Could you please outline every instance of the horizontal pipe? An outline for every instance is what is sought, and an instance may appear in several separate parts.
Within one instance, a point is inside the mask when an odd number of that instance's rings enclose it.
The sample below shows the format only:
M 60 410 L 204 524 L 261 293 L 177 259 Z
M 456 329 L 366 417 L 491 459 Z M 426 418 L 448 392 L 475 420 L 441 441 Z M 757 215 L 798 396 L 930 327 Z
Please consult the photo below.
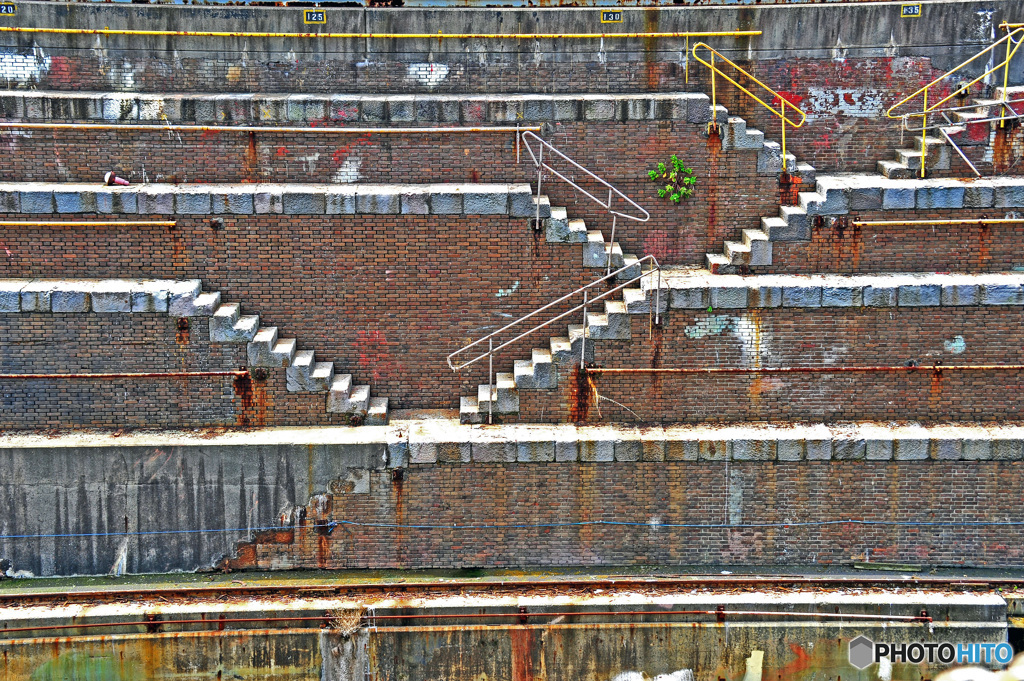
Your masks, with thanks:
M 708 615 L 724 618 L 730 616 L 776 617 L 912 622 L 931 623 L 933 618 L 926 616 L 912 616 L 764 611 L 688 610 L 687 611 L 658 610 L 654 611 L 612 611 L 544 612 L 532 613 L 526 612 L 426 614 L 406 615 L 362 615 L 361 622 L 368 623 L 385 620 L 448 619 L 566 617 L 591 617 L 595 616 L 610 617 Z M 336 615 L 309 615 L 304 616 L 248 618 L 152 620 L 140 620 L 117 622 L 101 622 L 70 624 L 37 625 L 24 627 L 0 628 L 0 634 L 74 629 L 113 628 L 136 626 L 155 627 L 168 625 L 207 624 L 222 627 L 228 624 L 310 621 L 328 621 L 336 619 Z
M 9 32 L 44 33 L 74 35 L 115 35 L 138 36 L 274 38 L 319 39 L 493 39 L 587 39 L 705 37 L 724 36 L 728 37 L 757 36 L 763 33 L 758 30 L 671 32 L 591 33 L 463 33 L 443 34 L 440 30 L 436 34 L 426 33 L 311 33 L 261 32 L 180 31 L 162 30 L 94 29 L 45 28 L 31 27 L 0 27 L 0 33 Z
M 970 365 L 860 366 L 834 367 L 705 367 L 681 368 L 588 368 L 587 373 L 628 374 L 641 373 L 664 374 L 733 374 L 756 373 L 781 374 L 786 373 L 854 373 L 916 371 L 982 371 L 1005 370 L 1024 370 L 1024 365 L 1016 364 L 1014 365 Z
M 160 372 L 110 373 L 51 373 L 29 374 L 0 374 L 0 380 L 55 379 L 111 379 L 134 378 L 144 379 L 153 378 L 184 378 L 233 376 L 238 377 L 250 375 L 247 370 L 235 370 L 233 371 Z
M 31 226 L 70 227 L 127 226 L 157 226 L 176 227 L 177 221 L 0 221 L 0 227 Z
M 948 220 L 897 220 L 875 221 L 855 221 L 850 224 L 857 227 L 882 226 L 915 225 L 936 226 L 969 225 L 1001 224 L 1006 223 L 1024 223 L 1024 218 L 1016 219 L 998 218 L 1000 219 L 970 219 Z
M 359 134 L 423 134 L 446 133 L 516 133 L 524 131 L 541 131 L 541 126 L 490 126 L 470 127 L 466 126 L 448 127 L 437 126 L 427 127 L 388 127 L 368 128 L 364 127 L 262 126 L 188 125 L 74 123 L 42 123 L 4 122 L 0 121 L 0 128 L 19 129 L 43 129 L 47 130 L 60 129 L 85 130 L 122 130 L 156 132 L 201 132 L 296 133 Z

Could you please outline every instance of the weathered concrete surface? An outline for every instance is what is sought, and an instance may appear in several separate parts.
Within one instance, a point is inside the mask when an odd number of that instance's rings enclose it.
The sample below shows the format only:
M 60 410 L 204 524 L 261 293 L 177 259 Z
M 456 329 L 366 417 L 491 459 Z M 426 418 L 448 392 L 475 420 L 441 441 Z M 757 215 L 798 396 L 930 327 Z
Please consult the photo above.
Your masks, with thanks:
M 996 2 L 928 2 L 926 20 L 905 20 L 886 3 L 830 3 L 769 6 L 625 8 L 623 22 L 614 29 L 623 32 L 666 32 L 756 29 L 764 32 L 755 39 L 715 37 L 715 48 L 750 58 L 770 59 L 790 56 L 796 35 L 804 57 L 821 58 L 855 57 L 886 56 L 933 56 L 936 67 L 945 69 L 963 61 L 992 39 L 979 28 L 1018 19 L 1024 6 L 1020 0 L 1003 0 Z M 45 54 L 66 49 L 101 50 L 110 61 L 128 59 L 142 53 L 166 60 L 169 65 L 179 61 L 177 50 L 194 58 L 211 58 L 242 63 L 246 55 L 267 51 L 291 62 L 349 58 L 354 62 L 372 59 L 374 54 L 387 53 L 396 61 L 476 64 L 488 58 L 512 63 L 590 61 L 605 63 L 607 53 L 639 60 L 648 48 L 642 39 L 620 40 L 612 46 L 598 40 L 550 41 L 436 40 L 339 39 L 305 41 L 300 50 L 287 38 L 168 38 L 160 36 L 124 36 L 7 34 L 0 44 L 29 51 L 34 44 Z M 19 2 L 17 20 L 20 25 L 93 29 L 145 28 L 151 30 L 253 32 L 306 32 L 300 9 L 288 8 L 138 6 Z M 406 33 L 435 34 L 442 26 L 445 33 L 504 33 L 516 31 L 556 34 L 589 33 L 602 29 L 592 8 L 520 8 L 448 10 L 433 8 L 373 9 L 330 7 L 325 30 L 338 33 Z M 685 39 L 659 39 L 658 49 L 684 60 Z M 120 102 L 112 101 L 110 106 L 120 111 Z
M 187 602 L 133 602 L 91 607 L 7 608 L 0 611 L 3 620 L 24 627 L 63 622 L 137 621 L 147 615 L 163 620 L 318 616 L 343 610 L 376 615 L 440 615 L 437 620 L 379 621 L 378 627 L 316 629 L 317 620 L 296 621 L 289 630 L 256 628 L 259 623 L 229 624 L 224 631 L 175 631 L 179 625 L 167 625 L 158 631 L 75 637 L 0 639 L 0 652 L 7 663 L 0 671 L 0 681 L 29 678 L 76 677 L 126 679 L 161 679 L 203 677 L 362 681 L 368 671 L 376 679 L 480 679 L 507 681 L 571 679 L 585 681 L 650 678 L 692 670 L 699 681 L 744 678 L 749 657 L 763 655 L 761 679 L 865 678 L 847 663 L 848 643 L 859 635 L 885 642 L 997 642 L 1006 640 L 1006 602 L 995 594 L 954 594 L 893 589 L 871 593 L 671 593 L 654 595 L 624 592 L 574 597 L 561 595 L 465 596 L 402 599 L 326 597 L 296 601 L 267 599 L 227 605 L 192 599 Z M 714 611 L 719 605 L 726 611 L 808 612 L 877 615 L 915 615 L 925 609 L 937 620 L 933 626 L 887 621 L 831 622 L 793 616 L 728 615 L 722 623 L 713 615 L 586 616 L 587 611 L 686 610 Z M 576 612 L 559 618 L 537 618 L 525 626 L 510 618 L 454 619 L 453 614 L 514 613 L 522 606 L 529 612 Z M 929 679 L 941 666 L 896 664 L 892 679 Z M 873 679 L 878 667 L 867 669 Z M 232 632 L 238 626 L 255 628 Z

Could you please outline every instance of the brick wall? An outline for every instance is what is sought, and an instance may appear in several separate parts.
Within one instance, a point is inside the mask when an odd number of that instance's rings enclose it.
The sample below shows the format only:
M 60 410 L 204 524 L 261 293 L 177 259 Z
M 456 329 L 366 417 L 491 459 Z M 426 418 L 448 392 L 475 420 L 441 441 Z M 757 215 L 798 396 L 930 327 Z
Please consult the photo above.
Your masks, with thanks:
M 487 464 L 411 467 L 397 480 L 388 472 L 372 474 L 369 494 L 333 494 L 293 530 L 259 536 L 223 565 L 235 568 L 436 568 L 730 564 L 827 564 L 860 561 L 868 549 L 872 560 L 919 564 L 1010 566 L 1020 562 L 1019 528 L 1007 526 L 900 527 L 841 524 L 760 528 L 667 528 L 664 524 L 729 525 L 843 520 L 960 522 L 1017 516 L 1017 501 L 1024 489 L 1020 462 L 879 462 L 721 463 L 669 461 L 610 465 L 590 464 Z M 638 522 L 642 527 L 588 526 L 475 529 L 456 527 L 601 521 Z M 443 526 L 437 529 L 366 527 L 357 523 Z M 341 524 L 329 530 L 330 521 L 357 522 L 356 526 Z
M 983 225 L 889 225 L 856 227 L 851 223 L 860 221 L 1005 219 L 1018 216 L 1017 212 L 1002 208 L 982 209 L 943 209 L 856 211 L 848 215 L 849 226 L 844 229 L 829 227 L 826 222 L 812 229 L 810 242 L 773 242 L 772 265 L 754 268 L 759 272 L 794 273 L 857 273 L 933 271 L 970 272 L 1009 271 L 1024 265 L 1024 222 Z
M 735 375 L 591 374 L 599 399 L 578 382 L 573 368 L 562 370 L 557 391 L 520 390 L 521 421 L 659 422 L 718 423 L 753 421 L 837 422 L 862 420 L 938 422 L 947 421 L 996 421 L 1017 418 L 1024 404 L 1019 389 L 1024 370 L 835 373 L 771 375 L 753 373 Z M 903 366 L 912 361 L 921 366 L 1019 364 L 1024 360 L 1017 335 L 1021 314 L 1019 307 L 880 308 L 720 310 L 706 311 L 670 310 L 664 328 L 648 340 L 647 316 L 633 315 L 633 341 L 595 341 L 594 362 L 608 368 L 682 367 Z

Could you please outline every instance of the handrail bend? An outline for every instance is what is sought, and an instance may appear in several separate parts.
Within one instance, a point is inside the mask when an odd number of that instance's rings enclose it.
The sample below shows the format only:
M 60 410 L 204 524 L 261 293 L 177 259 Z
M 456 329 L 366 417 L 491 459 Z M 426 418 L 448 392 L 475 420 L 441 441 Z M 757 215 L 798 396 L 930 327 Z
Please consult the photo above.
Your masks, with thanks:
M 904 128 L 917 132 L 917 128 L 912 129 L 906 126 L 910 118 L 921 118 L 921 154 L 920 177 L 925 177 L 926 173 L 928 114 L 935 112 L 955 111 L 965 107 L 942 107 L 945 103 L 956 97 L 969 94 L 971 87 L 1002 68 L 1003 74 L 1002 94 L 997 101 L 1000 106 L 1000 117 L 987 120 L 999 120 L 1001 126 L 1009 109 L 1012 118 L 1022 117 L 1008 104 L 1007 95 L 1009 65 L 1024 39 L 1024 26 L 1010 29 L 1012 25 L 1002 24 L 1001 27 L 1008 31 L 1007 35 L 922 87 L 890 107 L 885 113 L 888 118 L 902 120 Z M 1006 52 L 1004 59 L 968 82 L 959 84 L 951 93 L 929 105 L 929 95 L 932 88 L 946 80 L 983 56 L 994 54 L 994 50 L 1005 42 Z M 922 107 L 920 111 L 896 114 L 896 110 L 918 97 L 922 97 Z
M 711 126 L 716 125 L 717 89 L 716 76 L 720 75 L 781 120 L 782 136 L 781 142 L 782 150 L 782 170 L 787 172 L 786 145 L 786 125 L 795 129 L 802 126 L 806 120 L 806 115 L 801 109 L 748 72 L 705 43 L 699 41 L 692 49 L 693 58 L 711 70 L 712 74 L 712 93 Z M 759 86 L 772 96 L 772 103 L 769 104 L 721 70 L 715 63 L 716 57 Z M 709 60 L 705 60 L 698 53 L 699 48 L 704 48 L 708 53 Z M 793 110 L 800 117 L 791 119 L 787 116 L 787 107 Z M 777 111 L 774 105 L 776 100 L 780 103 Z
M 654 255 L 646 255 L 633 264 L 618 269 L 549 303 L 478 339 L 449 354 L 447 360 L 449 367 L 457 372 L 487 358 L 489 362 L 488 381 L 490 388 L 488 422 L 491 423 L 496 388 L 493 378 L 493 358 L 497 352 L 550 325 L 582 310 L 584 330 L 580 356 L 581 369 L 584 365 L 586 345 L 587 306 L 621 291 L 632 284 L 649 277 L 655 281 L 654 292 L 654 301 L 649 311 L 649 318 L 653 316 L 653 324 L 660 324 L 660 305 L 662 269 Z M 547 310 L 580 294 L 584 295 L 582 303 L 526 330 L 509 340 L 502 342 L 495 347 L 495 340 L 507 331 Z M 634 267 L 640 267 L 641 274 L 590 298 L 590 290 Z M 457 357 L 486 342 L 487 350 L 478 355 L 460 362 L 455 361 Z M 644 271 L 644 263 L 650 264 L 651 269 Z
M 650 218 L 649 212 L 618 189 L 605 180 L 581 165 L 531 131 L 525 130 L 520 134 L 523 144 L 538 171 L 535 224 L 535 229 L 540 231 L 540 204 L 542 177 L 545 169 L 586 196 L 606 210 L 614 217 L 606 260 L 606 278 L 611 272 L 612 249 L 614 243 L 617 218 L 621 217 L 638 222 L 647 222 Z M 572 180 L 544 161 L 544 149 L 555 155 L 608 189 L 608 197 L 606 201 L 602 201 Z M 616 196 L 640 212 L 642 217 L 621 212 L 612 208 L 613 200 Z M 540 144 L 536 154 L 530 143 L 531 139 Z

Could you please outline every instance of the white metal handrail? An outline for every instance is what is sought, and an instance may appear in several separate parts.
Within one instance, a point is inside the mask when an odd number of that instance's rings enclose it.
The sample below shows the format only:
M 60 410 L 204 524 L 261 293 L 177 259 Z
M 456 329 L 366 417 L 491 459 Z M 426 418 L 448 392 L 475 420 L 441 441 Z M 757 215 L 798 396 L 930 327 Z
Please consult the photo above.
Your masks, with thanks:
M 606 278 L 611 272 L 612 253 L 616 228 L 616 222 L 618 217 L 640 222 L 647 222 L 651 216 L 645 209 L 608 182 L 581 165 L 533 132 L 524 130 L 521 134 L 522 142 L 538 170 L 535 229 L 540 230 L 540 202 L 542 178 L 545 169 L 583 194 L 602 207 L 612 215 L 613 221 L 608 250 L 606 254 Z M 544 148 L 608 189 L 607 202 L 600 199 L 544 161 Z M 639 217 L 618 211 L 612 208 L 615 195 L 642 213 L 643 217 Z M 530 144 L 531 138 L 540 144 L 536 154 Z
M 488 371 L 488 424 L 492 421 L 493 407 L 496 396 L 496 388 L 493 378 L 493 358 L 495 353 L 552 324 L 570 315 L 582 310 L 584 331 L 581 345 L 580 364 L 584 368 L 586 344 L 587 307 L 595 302 L 622 290 L 634 283 L 647 277 L 656 280 L 654 302 L 649 311 L 649 318 L 653 317 L 654 324 L 660 324 L 661 266 L 653 255 L 646 255 L 635 264 L 623 267 L 602 277 L 523 316 L 495 331 L 479 339 L 468 344 L 448 355 L 447 361 L 450 368 L 457 372 L 486 358 L 489 360 Z M 495 347 L 495 339 L 506 331 L 579 294 L 583 294 L 583 302 L 579 305 L 529 329 Z M 588 296 L 591 289 L 638 265 L 642 273 L 594 297 Z M 454 362 L 455 358 L 487 342 L 487 350 L 473 358 L 460 363 Z M 644 263 L 648 263 L 652 266 L 649 271 L 643 272 Z

